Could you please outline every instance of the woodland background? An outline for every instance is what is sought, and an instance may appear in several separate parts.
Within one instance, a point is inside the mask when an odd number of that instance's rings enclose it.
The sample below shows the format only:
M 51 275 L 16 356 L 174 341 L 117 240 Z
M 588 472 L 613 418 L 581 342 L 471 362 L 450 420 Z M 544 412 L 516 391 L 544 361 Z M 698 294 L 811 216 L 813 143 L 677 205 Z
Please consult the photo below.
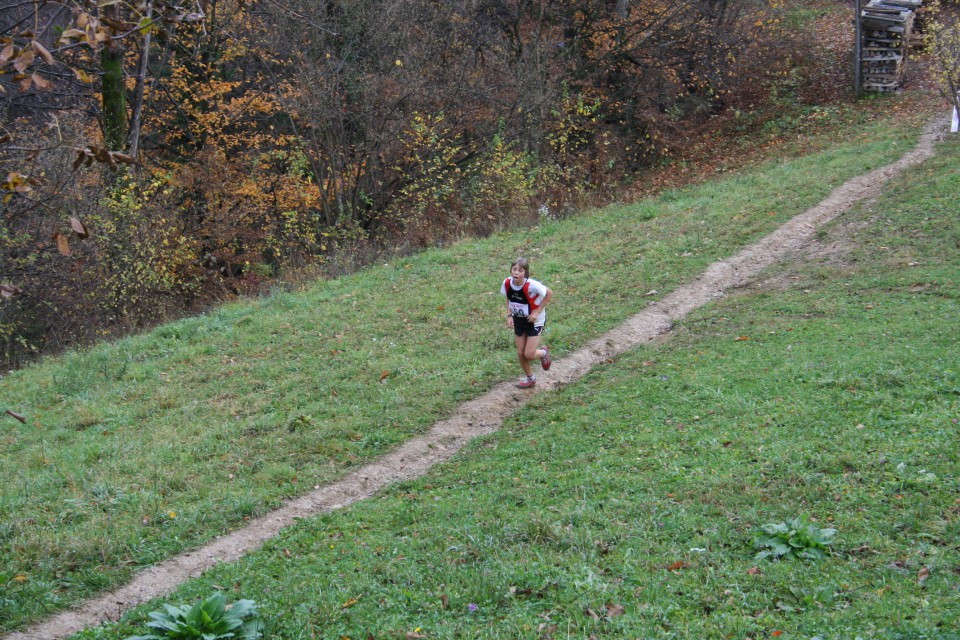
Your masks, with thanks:
M 853 3 L 831 0 L 785 4 L 780 0 L 214 0 L 177 5 L 171 0 L 61 0 L 2 0 L 0 16 L 0 174 L 3 203 L 0 224 L 0 358 L 5 369 L 62 348 L 122 334 L 205 308 L 225 298 L 355 268 L 383 255 L 399 254 L 570 212 L 581 206 L 619 198 L 644 171 L 700 153 L 706 141 L 753 131 L 795 106 L 849 97 L 852 59 L 823 56 L 824 46 L 794 25 Z

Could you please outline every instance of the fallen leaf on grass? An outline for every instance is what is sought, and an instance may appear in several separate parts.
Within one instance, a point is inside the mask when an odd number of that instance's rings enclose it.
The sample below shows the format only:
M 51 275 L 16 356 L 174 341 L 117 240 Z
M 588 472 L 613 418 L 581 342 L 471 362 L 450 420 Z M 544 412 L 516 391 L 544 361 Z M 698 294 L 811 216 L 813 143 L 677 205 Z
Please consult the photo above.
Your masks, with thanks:
M 735 341 L 749 341 L 751 337 L 747 336 L 740 336 L 736 338 Z
M 625 608 L 623 605 L 612 603 L 606 603 L 606 612 L 608 617 L 611 618 L 617 617 L 625 614 Z
M 748 575 L 761 575 L 761 571 L 758 567 L 754 566 L 756 567 L 752 567 L 747 571 Z
M 922 584 L 929 577 L 931 573 L 928 567 L 923 567 L 918 571 L 917 576 L 917 581 Z
M 686 562 L 681 560 L 676 562 L 675 562 L 667 567 L 667 571 L 677 571 L 690 565 Z
M 390 371 L 384 371 L 380 374 L 379 381 L 381 383 L 390 375 Z

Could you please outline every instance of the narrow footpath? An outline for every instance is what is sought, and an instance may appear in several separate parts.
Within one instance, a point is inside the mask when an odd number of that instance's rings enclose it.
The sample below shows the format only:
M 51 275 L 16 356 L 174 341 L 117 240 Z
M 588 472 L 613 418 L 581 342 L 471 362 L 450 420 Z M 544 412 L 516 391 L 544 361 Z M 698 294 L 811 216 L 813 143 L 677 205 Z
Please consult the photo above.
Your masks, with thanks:
M 275 511 L 250 522 L 246 527 L 221 537 L 201 548 L 175 556 L 138 574 L 129 584 L 57 615 L 26 630 L 5 636 L 2 640 L 55 640 L 119 617 L 132 607 L 169 594 L 185 581 L 222 562 L 233 561 L 259 548 L 263 543 L 300 519 L 339 509 L 375 494 L 386 485 L 419 477 L 436 464 L 448 460 L 473 438 L 498 431 L 505 419 L 538 394 L 575 382 L 596 366 L 635 347 L 668 334 L 675 323 L 695 309 L 758 280 L 764 268 L 790 260 L 813 239 L 816 230 L 859 203 L 879 196 L 886 182 L 908 168 L 933 157 L 935 141 L 948 130 L 949 121 L 938 119 L 927 127 L 916 148 L 890 164 L 850 180 L 833 190 L 826 199 L 734 256 L 712 264 L 698 279 L 681 287 L 617 327 L 564 358 L 555 361 L 549 373 L 541 375 L 536 388 L 519 391 L 511 382 L 501 383 L 482 396 L 461 405 L 453 416 L 435 424 L 425 435 L 411 440 L 391 453 L 326 486 L 291 501 Z

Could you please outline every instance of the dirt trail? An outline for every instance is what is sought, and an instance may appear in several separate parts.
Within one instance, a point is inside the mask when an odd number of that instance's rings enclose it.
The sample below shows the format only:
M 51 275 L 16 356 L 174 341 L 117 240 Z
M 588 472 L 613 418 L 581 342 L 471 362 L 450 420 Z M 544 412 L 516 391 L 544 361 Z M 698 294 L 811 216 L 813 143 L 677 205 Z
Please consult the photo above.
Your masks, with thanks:
M 578 380 L 598 364 L 669 332 L 674 323 L 695 309 L 757 279 L 761 271 L 792 256 L 809 242 L 816 230 L 861 201 L 877 197 L 886 182 L 904 170 L 933 156 L 935 139 L 948 130 L 946 121 L 938 120 L 927 127 L 916 148 L 890 164 L 853 179 L 833 190 L 826 199 L 734 256 L 711 265 L 698 279 L 680 288 L 611 331 L 554 364 L 549 373 L 541 375 L 536 389 L 520 391 L 510 383 L 501 383 L 482 396 L 461 405 L 453 416 L 434 425 L 429 432 L 404 444 L 395 451 L 333 483 L 291 501 L 275 511 L 251 522 L 246 527 L 221 537 L 199 549 L 178 555 L 138 574 L 129 584 L 23 631 L 6 636 L 4 640 L 53 640 L 110 620 L 116 620 L 124 611 L 155 598 L 165 596 L 185 581 L 222 562 L 232 561 L 256 549 L 296 520 L 340 508 L 369 497 L 388 484 L 419 477 L 436 464 L 449 459 L 471 439 L 498 430 L 505 419 L 535 395 Z

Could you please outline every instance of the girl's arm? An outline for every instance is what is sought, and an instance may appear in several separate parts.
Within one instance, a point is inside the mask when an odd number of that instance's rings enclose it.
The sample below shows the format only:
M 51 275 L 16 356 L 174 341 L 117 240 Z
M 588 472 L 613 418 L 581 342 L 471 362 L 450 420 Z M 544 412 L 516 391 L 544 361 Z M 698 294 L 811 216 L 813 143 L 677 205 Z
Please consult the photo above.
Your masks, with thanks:
M 532 323 L 536 321 L 540 314 L 545 308 L 552 298 L 552 290 L 546 287 L 546 292 L 542 304 L 533 312 L 529 315 L 529 321 Z

